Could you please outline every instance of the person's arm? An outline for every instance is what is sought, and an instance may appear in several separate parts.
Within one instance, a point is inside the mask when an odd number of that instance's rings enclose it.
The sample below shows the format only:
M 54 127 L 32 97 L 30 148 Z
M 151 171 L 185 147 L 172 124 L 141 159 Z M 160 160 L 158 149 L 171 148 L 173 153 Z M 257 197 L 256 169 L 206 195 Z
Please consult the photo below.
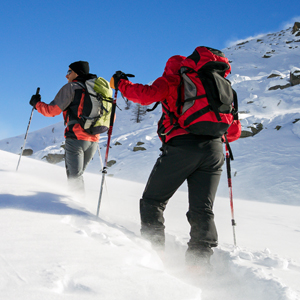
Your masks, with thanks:
M 75 83 L 69 83 L 65 85 L 64 85 L 57 94 L 54 99 L 50 104 L 47 104 L 41 101 L 37 103 L 35 107 L 38 111 L 40 113 L 47 117 L 53 117 L 58 115 L 68 107 L 73 100 L 75 95 L 74 86 Z
M 163 101 L 168 95 L 169 91 L 169 87 L 168 83 L 166 79 L 161 77 L 154 81 L 152 85 L 135 84 L 127 80 L 121 79 L 119 83 L 118 88 L 123 95 L 125 97 L 129 100 L 142 105 L 148 105 L 155 102 Z

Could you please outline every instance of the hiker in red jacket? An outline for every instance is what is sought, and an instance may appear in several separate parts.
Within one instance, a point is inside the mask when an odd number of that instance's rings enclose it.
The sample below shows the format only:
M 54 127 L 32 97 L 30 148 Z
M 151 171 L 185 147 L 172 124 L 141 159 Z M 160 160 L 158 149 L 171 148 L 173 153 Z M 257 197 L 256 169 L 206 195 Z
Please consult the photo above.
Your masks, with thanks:
M 170 58 L 167 62 L 163 75 L 154 81 L 152 85 L 135 84 L 129 81 L 126 75 L 120 71 L 116 72 L 111 79 L 111 87 L 119 90 L 129 100 L 142 105 L 148 105 L 155 102 L 162 102 L 162 116 L 158 124 L 158 133 L 162 142 L 161 154 L 153 168 L 140 201 L 141 231 L 142 236 L 150 240 L 153 246 L 157 249 L 163 250 L 165 245 L 164 220 L 163 213 L 169 200 L 186 179 L 188 184 L 189 208 L 186 216 L 191 226 L 190 237 L 186 254 L 186 261 L 187 265 L 204 266 L 209 266 L 210 257 L 213 253 L 212 248 L 218 246 L 218 237 L 214 220 L 213 205 L 222 170 L 224 159 L 221 137 L 217 138 L 211 136 L 195 135 L 179 127 L 174 128 L 172 117 L 167 108 L 174 107 L 178 96 L 177 90 L 180 83 L 180 78 L 178 71 L 185 57 L 177 55 Z M 231 130 L 232 136 L 227 138 L 231 141 L 239 137 L 240 126 L 239 121 L 234 121 L 232 126 L 238 130 Z
M 89 64 L 85 61 L 78 61 L 69 65 L 69 69 L 66 76 L 68 83 L 63 86 L 57 94 L 52 102 L 48 104 L 41 102 L 41 95 L 33 95 L 29 103 L 40 113 L 47 117 L 53 117 L 62 113 L 66 124 L 65 133 L 65 163 L 68 181 L 70 186 L 70 191 L 79 197 L 84 196 L 84 186 L 83 175 L 84 171 L 96 152 L 100 134 L 93 135 L 86 132 L 80 125 L 77 120 L 77 116 L 80 100 L 83 94 L 83 87 L 75 82 L 79 82 L 83 83 L 87 80 L 98 76 L 89 73 Z

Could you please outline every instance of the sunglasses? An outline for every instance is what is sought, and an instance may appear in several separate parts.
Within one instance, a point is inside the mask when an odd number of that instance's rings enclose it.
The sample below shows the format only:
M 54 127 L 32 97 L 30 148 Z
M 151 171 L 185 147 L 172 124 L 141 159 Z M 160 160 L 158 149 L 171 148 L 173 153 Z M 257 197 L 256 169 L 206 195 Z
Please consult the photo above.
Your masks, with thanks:
M 67 73 L 67 75 L 69 75 L 74 71 L 72 70 L 68 70 Z

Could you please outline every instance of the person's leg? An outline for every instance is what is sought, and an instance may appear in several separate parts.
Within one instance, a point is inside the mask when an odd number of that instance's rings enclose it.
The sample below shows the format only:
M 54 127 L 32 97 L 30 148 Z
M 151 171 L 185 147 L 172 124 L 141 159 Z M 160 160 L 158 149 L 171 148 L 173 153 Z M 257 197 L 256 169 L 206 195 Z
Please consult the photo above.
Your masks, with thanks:
M 82 175 L 83 174 L 84 158 L 84 152 L 82 146 L 82 141 L 74 139 L 67 138 L 65 144 L 65 163 L 68 181 L 70 189 L 74 194 L 78 192 L 80 193 L 84 193 L 84 183 Z
M 189 210 L 187 213 L 188 220 L 191 226 L 190 237 L 186 254 L 186 258 L 187 264 L 196 264 L 204 260 L 208 261 L 213 252 L 211 248 L 217 246 L 218 242 L 218 237 L 214 219 L 213 206 L 222 170 L 222 166 L 224 162 L 224 158 L 223 151 L 210 151 L 203 157 L 198 169 L 191 174 L 187 179 L 189 192 Z M 217 149 L 221 150 L 219 146 L 216 144 Z
M 171 144 L 163 145 L 161 155 L 157 160 L 150 175 L 141 200 L 140 201 L 141 231 L 142 236 L 150 240 L 154 246 L 163 248 L 165 243 L 164 224 L 164 220 L 163 213 L 169 200 L 175 192 L 185 180 L 193 168 L 193 163 L 189 161 L 189 156 L 185 155 L 184 156 L 185 150 L 181 148 L 180 144 L 175 146 Z
M 86 168 L 89 163 L 93 158 L 97 150 L 98 143 L 96 142 L 90 142 L 84 141 L 83 152 L 84 150 L 84 159 L 82 172 L 84 172 Z

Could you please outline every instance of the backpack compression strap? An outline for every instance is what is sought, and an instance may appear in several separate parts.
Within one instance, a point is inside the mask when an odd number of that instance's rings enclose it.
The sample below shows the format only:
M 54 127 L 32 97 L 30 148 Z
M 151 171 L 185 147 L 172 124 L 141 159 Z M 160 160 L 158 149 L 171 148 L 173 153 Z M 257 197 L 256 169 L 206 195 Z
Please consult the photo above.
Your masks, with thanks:
M 177 93 L 178 95 L 176 104 L 177 110 L 177 114 L 180 115 L 181 113 L 182 108 L 184 104 L 184 103 L 200 99 L 207 97 L 207 94 L 200 95 L 185 99 L 183 103 L 182 98 L 182 94 L 183 76 L 181 75 L 188 73 L 195 73 L 199 74 L 194 69 L 186 67 L 187 68 L 183 71 L 181 71 L 179 70 L 180 79 L 181 77 L 180 83 L 177 89 Z M 212 110 L 212 107 L 208 106 L 199 111 L 199 117 L 204 114 Z
M 207 95 L 207 100 L 211 109 L 211 111 L 213 111 L 218 121 L 221 121 L 222 119 L 219 112 L 218 107 L 216 102 L 211 100 L 212 99 L 219 98 L 219 97 L 215 91 L 217 90 L 217 88 L 215 80 L 213 75 L 212 72 L 207 72 L 199 71 L 201 72 L 196 72 L 198 73 L 202 83 Z
M 235 90 L 233 89 L 232 88 L 234 99 L 234 112 L 233 114 L 234 120 L 238 120 L 238 103 L 237 94 Z
M 72 120 L 67 122 L 68 117 L 70 116 L 71 112 L 68 106 L 67 111 L 64 121 L 64 125 L 67 126 L 74 125 L 78 123 L 79 123 L 78 118 L 76 115 L 75 117 L 73 113 L 72 116 L 76 118 L 76 120 Z M 77 81 L 76 82 L 81 88 L 82 86 L 83 91 L 84 95 L 86 90 L 87 90 L 85 84 Z

